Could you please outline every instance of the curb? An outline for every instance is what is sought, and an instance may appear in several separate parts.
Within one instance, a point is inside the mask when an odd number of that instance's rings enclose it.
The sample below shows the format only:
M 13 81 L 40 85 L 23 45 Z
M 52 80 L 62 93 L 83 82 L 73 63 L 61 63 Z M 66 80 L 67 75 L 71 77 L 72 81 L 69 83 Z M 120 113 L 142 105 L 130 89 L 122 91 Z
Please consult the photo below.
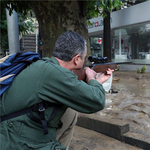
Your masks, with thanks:
M 115 120 L 115 122 L 109 119 L 109 120 L 102 118 L 99 116 L 98 116 L 91 114 L 85 115 L 79 114 L 78 118 L 77 125 L 78 126 L 95 131 L 103 134 L 107 136 L 111 137 L 120 141 L 128 144 L 131 145 L 141 148 L 145 150 L 149 150 L 150 148 L 150 136 L 149 139 L 146 137 L 144 139 L 144 135 L 136 133 L 133 133 L 129 131 L 129 124 L 126 123 L 122 121 L 119 121 Z M 140 139 L 137 139 L 138 138 Z M 148 140 L 145 140 L 146 139 Z
M 123 142 L 127 143 L 127 144 L 135 146 L 141 148 L 145 150 L 150 150 L 150 137 L 148 138 L 149 137 L 144 137 L 144 135 L 138 133 L 128 132 L 124 134 L 123 137 Z

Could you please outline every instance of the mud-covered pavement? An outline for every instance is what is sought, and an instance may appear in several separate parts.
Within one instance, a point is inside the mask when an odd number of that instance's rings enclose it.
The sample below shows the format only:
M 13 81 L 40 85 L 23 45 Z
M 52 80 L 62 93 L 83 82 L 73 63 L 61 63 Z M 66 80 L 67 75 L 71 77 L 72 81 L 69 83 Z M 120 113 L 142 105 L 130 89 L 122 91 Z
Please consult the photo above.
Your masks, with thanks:
M 140 74 L 135 73 L 137 72 L 116 72 L 114 75 L 114 79 L 113 81 L 112 88 L 118 90 L 118 94 L 106 94 L 106 106 L 104 110 L 98 113 L 101 113 L 98 115 L 103 115 L 103 116 L 125 121 L 130 124 L 130 129 L 134 132 L 142 133 L 150 138 L 150 73 Z
M 114 73 L 112 88 L 112 89 L 117 90 L 118 90 L 118 93 L 106 93 L 106 105 L 105 109 L 95 114 L 95 115 L 99 116 L 99 115 L 111 120 L 113 119 L 127 122 L 130 126 L 130 131 L 135 133 L 139 133 L 143 135 L 147 141 L 150 141 L 150 73 L 140 74 L 135 73 L 137 72 L 121 72 L 119 71 Z M 128 145 L 106 136 L 98 134 L 93 131 L 86 130 L 82 128 L 76 127 L 74 137 L 69 150 L 108 150 L 106 149 L 113 150 L 125 150 L 136 149 L 138 150 L 139 148 Z M 95 146 L 91 146 L 93 142 Z
M 143 150 L 134 146 L 132 146 L 128 144 L 126 144 L 115 139 L 104 135 L 97 132 L 80 127 L 76 126 L 74 135 L 73 139 L 69 148 L 69 150 Z

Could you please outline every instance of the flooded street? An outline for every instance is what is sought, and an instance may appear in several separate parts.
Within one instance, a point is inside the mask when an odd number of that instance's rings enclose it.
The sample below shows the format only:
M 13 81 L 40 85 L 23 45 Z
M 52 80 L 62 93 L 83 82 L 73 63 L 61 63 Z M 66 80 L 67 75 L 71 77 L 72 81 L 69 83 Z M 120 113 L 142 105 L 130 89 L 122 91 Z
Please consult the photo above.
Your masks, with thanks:
M 123 72 L 117 71 L 115 72 L 114 73 L 113 80 L 112 89 L 118 91 L 118 93 L 106 93 L 106 104 L 105 109 L 101 111 L 94 114 L 96 119 L 97 115 L 98 116 L 107 120 L 111 123 L 122 122 L 128 123 L 130 127 L 130 132 L 127 134 L 129 135 L 133 133 L 136 137 L 137 139 L 141 139 L 141 136 L 143 141 L 150 143 L 150 73 L 140 74 L 135 73 L 137 72 Z M 75 132 L 69 150 L 143 150 L 138 147 L 135 147 L 131 145 L 127 144 L 124 143 L 117 140 L 94 131 L 85 129 L 77 126 L 75 130 Z
M 150 78 L 139 79 L 133 78 L 126 78 L 128 79 L 122 78 L 120 77 L 118 81 L 115 81 L 115 77 L 114 76 L 113 87 L 111 87 L 120 91 L 127 91 L 131 93 L 137 95 L 135 96 L 147 97 L 147 98 L 149 97 L 150 99 Z
M 106 106 L 104 110 L 99 112 L 97 115 L 101 115 L 105 117 L 113 119 L 122 120 L 130 124 L 130 130 L 133 132 L 139 133 L 144 135 L 150 139 L 150 73 L 142 74 L 138 74 L 135 72 L 116 72 L 114 74 L 112 88 L 113 89 L 118 91 L 118 93 L 107 93 L 106 96 Z
M 133 133 L 135 134 L 137 139 L 140 139 L 140 135 L 142 135 L 142 140 L 149 143 L 150 141 L 150 73 L 140 74 L 135 73 L 137 72 L 125 72 L 117 71 L 115 72 L 114 73 L 113 80 L 112 89 L 118 91 L 118 93 L 106 93 L 106 104 L 105 109 L 101 111 L 94 114 L 96 119 L 97 115 L 98 117 L 107 119 L 111 123 L 115 123 L 119 121 L 120 122 L 124 122 L 129 124 L 130 128 L 130 132 L 129 134 Z M 131 145 L 127 144 L 124 143 L 117 140 L 94 131 L 85 129 L 77 126 L 75 130 L 75 132 L 69 150 L 143 150 L 138 147 L 135 147 Z

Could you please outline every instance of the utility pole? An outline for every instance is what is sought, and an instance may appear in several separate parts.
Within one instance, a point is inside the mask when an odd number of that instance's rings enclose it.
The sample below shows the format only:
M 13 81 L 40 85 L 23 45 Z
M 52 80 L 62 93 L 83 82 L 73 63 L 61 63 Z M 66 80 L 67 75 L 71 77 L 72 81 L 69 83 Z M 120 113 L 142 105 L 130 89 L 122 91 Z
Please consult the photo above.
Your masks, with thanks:
M 11 15 L 10 17 L 9 12 L 6 8 L 7 23 L 8 38 L 9 48 L 9 52 L 10 54 L 15 53 L 19 51 L 20 51 L 20 47 L 19 36 L 18 19 L 18 17 L 17 13 L 13 10 L 12 14 Z

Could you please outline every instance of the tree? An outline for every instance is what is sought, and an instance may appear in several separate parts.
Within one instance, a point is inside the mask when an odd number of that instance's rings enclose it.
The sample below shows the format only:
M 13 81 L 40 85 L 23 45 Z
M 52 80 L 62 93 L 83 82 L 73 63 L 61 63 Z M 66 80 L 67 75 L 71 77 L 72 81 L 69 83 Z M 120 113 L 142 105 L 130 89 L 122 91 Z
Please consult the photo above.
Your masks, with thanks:
M 41 39 L 43 43 L 43 56 L 51 56 L 52 52 L 53 52 L 54 44 L 59 35 L 63 32 L 67 30 L 72 30 L 77 32 L 83 36 L 87 41 L 88 44 L 88 31 L 86 21 L 87 21 L 86 14 L 87 13 L 88 18 L 95 16 L 96 14 L 98 15 L 103 14 L 104 17 L 105 15 L 105 11 L 103 10 L 107 9 L 109 11 L 113 7 L 111 6 L 117 7 L 113 4 L 120 0 L 113 0 L 112 5 L 104 5 L 104 2 L 110 0 L 102 0 L 82 1 L 75 0 L 73 1 L 69 1 L 65 0 L 61 1 L 33 1 L 27 0 L 22 2 L 20 1 L 15 1 L 11 0 L 13 1 L 2 1 L 2 3 L 3 7 L 7 7 L 10 11 L 10 14 L 14 8 L 17 12 L 22 12 L 25 14 L 27 9 L 31 8 L 34 12 L 39 23 L 39 24 Z M 107 8 L 111 7 L 110 9 Z M 11 3 L 11 8 L 10 6 Z M 89 54 L 89 49 L 88 52 Z
M 24 35 L 34 31 L 33 28 L 34 28 L 33 25 L 33 21 L 29 14 L 30 10 L 29 12 L 29 8 L 24 15 L 24 13 L 18 13 L 18 19 L 19 33 L 23 35 L 24 37 Z M 2 49 L 3 47 L 3 49 L 5 53 L 8 48 L 8 41 L 7 26 L 6 11 L 5 6 L 4 8 L 2 4 L 1 11 L 0 27 L 1 32 L 0 36 L 1 44 Z M 27 22 L 23 22 L 26 20 L 28 19 L 28 21 Z
M 98 0 L 94 3 L 96 3 L 96 10 L 92 9 L 89 10 L 92 11 L 88 14 L 91 14 L 92 18 L 93 16 L 97 16 L 102 15 L 102 16 L 104 19 L 104 23 L 103 38 L 103 42 L 104 56 L 108 57 L 108 60 L 111 61 L 111 29 L 110 18 L 111 20 L 110 16 L 110 12 L 113 10 L 117 10 L 122 6 L 122 2 L 118 0 Z
M 85 5 L 85 1 L 25 1 L 21 2 L 15 1 L 11 1 L 7 2 L 3 1 L 3 5 L 7 6 L 11 14 L 12 9 L 14 9 L 18 12 L 22 12 L 26 13 L 25 10 L 31 8 L 34 12 L 39 24 L 41 39 L 43 43 L 43 56 L 51 56 L 54 46 L 56 40 L 60 34 L 67 30 L 72 30 L 77 32 L 83 36 L 88 42 L 88 31 L 86 27 L 86 12 L 84 11 Z M 12 8 L 7 5 L 11 3 Z
M 110 20 L 111 22 L 110 11 L 111 13 L 113 7 L 114 10 L 118 10 L 119 8 L 122 4 L 120 1 L 116 0 L 117 1 L 104 1 L 105 3 L 103 12 L 104 11 L 106 13 L 106 17 L 104 17 L 104 29 L 103 33 L 104 49 L 104 56 L 107 56 L 109 61 L 111 61 L 111 24 Z M 106 7 L 109 6 L 108 8 Z

